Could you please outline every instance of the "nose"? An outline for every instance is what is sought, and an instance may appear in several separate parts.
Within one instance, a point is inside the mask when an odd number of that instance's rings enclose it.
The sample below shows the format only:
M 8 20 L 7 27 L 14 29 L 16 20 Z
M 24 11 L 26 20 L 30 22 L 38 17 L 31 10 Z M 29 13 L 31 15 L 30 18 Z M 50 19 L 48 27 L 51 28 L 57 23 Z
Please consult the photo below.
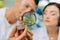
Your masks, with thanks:
M 31 8 L 26 8 L 22 10 L 22 13 L 25 13 L 31 11 Z
M 49 19 L 50 17 L 50 15 L 46 15 L 46 18 Z

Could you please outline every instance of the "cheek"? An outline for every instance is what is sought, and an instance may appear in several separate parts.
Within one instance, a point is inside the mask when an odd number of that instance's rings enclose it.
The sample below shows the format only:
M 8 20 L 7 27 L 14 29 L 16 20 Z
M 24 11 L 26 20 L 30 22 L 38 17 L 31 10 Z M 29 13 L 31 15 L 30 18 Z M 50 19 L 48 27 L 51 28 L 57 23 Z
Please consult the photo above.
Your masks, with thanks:
M 51 18 L 51 23 L 56 25 L 57 23 L 58 25 L 58 21 L 59 17 L 53 17 L 55 18 Z
M 46 19 L 46 16 L 43 15 L 43 23 Z
M 43 17 L 43 21 L 44 23 L 46 19 L 47 20 L 51 21 L 48 23 L 52 24 L 56 24 L 54 25 L 58 24 L 58 21 L 59 17 L 55 16 L 57 17 L 49 17 L 49 19 L 46 18 L 48 17 L 44 16 Z
M 22 11 L 23 13 L 31 11 L 31 8 L 30 8 L 25 7 L 25 9 L 24 7 Z
M 10 24 L 12 24 L 16 22 L 16 18 L 15 15 L 11 15 L 9 19 L 8 17 L 7 19 Z
M 43 21 L 44 23 L 45 19 L 43 16 Z

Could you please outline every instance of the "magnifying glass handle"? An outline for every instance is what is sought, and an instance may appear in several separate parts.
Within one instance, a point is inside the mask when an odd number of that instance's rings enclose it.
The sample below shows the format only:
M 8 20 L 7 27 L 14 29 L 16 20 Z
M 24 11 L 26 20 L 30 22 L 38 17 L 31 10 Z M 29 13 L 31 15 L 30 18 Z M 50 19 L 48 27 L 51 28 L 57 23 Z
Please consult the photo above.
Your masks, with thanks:
M 16 25 L 17 25 L 16 29 L 17 28 L 18 35 L 19 35 L 24 31 L 25 27 L 25 25 L 23 24 L 21 24 L 17 22 Z
M 18 30 L 17 28 L 18 35 L 21 35 L 23 33 L 24 29 Z

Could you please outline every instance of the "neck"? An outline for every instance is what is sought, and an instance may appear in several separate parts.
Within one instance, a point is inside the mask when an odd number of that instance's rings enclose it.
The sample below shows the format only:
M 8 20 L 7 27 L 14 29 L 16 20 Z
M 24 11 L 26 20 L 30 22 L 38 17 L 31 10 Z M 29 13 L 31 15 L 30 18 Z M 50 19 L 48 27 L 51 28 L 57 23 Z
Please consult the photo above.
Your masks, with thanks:
M 56 26 L 47 26 L 47 30 L 48 34 L 57 34 L 58 32 L 58 27 Z

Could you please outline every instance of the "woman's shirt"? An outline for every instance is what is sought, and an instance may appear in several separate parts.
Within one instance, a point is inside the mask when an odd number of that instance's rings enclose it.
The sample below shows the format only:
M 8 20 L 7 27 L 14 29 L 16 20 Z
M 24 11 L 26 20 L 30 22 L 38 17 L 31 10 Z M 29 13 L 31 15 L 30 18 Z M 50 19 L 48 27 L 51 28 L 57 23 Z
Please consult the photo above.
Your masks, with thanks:
M 49 37 L 45 26 L 43 27 L 42 27 L 32 31 L 33 33 L 33 40 L 49 40 Z M 58 40 L 60 40 L 60 26 L 59 29 Z

